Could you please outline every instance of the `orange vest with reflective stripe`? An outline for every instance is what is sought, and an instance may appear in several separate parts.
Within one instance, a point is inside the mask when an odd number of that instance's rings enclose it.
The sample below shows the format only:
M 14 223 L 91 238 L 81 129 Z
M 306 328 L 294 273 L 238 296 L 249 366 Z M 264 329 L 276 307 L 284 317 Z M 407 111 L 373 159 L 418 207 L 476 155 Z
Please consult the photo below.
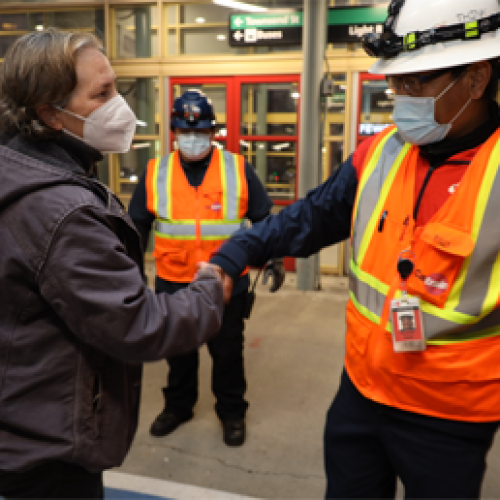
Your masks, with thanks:
M 346 311 L 346 348 L 345 365 L 351 379 L 361 393 L 372 400 L 404 410 L 447 419 L 482 422 L 500 420 L 500 230 L 496 221 L 500 212 L 500 131 L 496 132 L 479 150 L 463 177 L 457 190 L 426 225 L 415 229 L 413 221 L 415 175 L 419 149 L 403 142 L 393 127 L 383 132 L 373 143 L 360 174 L 353 218 L 351 245 L 351 283 L 350 298 Z M 389 298 L 400 296 L 400 281 L 396 267 L 399 254 L 409 248 L 415 255 L 415 269 L 407 283 L 409 294 L 420 298 L 427 345 L 426 352 L 394 353 L 390 325 L 386 322 Z M 386 214 L 382 230 L 380 223 L 382 214 Z
M 151 160 L 147 163 L 146 185 L 147 210 L 155 216 L 155 238 L 153 255 L 155 259 L 157 275 L 164 280 L 176 282 L 191 282 L 197 270 L 197 262 L 208 261 L 215 250 L 238 229 L 244 225 L 245 216 L 248 210 L 248 187 L 245 172 L 244 157 L 214 148 L 211 160 L 201 185 L 197 188 L 190 185 L 181 164 L 179 152 L 174 152 L 170 156 Z

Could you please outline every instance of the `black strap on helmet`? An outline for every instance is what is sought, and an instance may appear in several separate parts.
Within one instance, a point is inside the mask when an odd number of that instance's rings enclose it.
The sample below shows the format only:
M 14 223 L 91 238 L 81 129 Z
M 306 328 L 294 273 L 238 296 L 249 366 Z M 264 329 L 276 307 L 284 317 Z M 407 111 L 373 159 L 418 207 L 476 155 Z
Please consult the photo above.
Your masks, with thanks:
M 479 39 L 484 34 L 496 31 L 500 26 L 500 12 L 472 22 L 462 23 L 421 31 L 411 32 L 403 36 L 398 36 L 394 31 L 393 27 L 405 0 L 393 0 L 388 9 L 389 15 L 384 24 L 384 29 L 382 34 L 371 33 L 363 36 L 362 46 L 367 54 L 374 57 L 393 58 L 404 52 L 410 52 L 429 45 L 457 40 L 468 40 Z

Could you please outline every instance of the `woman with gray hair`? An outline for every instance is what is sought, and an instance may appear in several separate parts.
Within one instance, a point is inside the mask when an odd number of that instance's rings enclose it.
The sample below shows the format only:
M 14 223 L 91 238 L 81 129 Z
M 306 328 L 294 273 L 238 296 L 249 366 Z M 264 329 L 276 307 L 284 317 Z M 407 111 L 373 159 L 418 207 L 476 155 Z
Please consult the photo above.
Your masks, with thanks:
M 214 267 L 201 263 L 197 279 L 188 288 L 173 295 L 156 295 L 143 283 L 141 239 L 118 199 L 93 177 L 95 163 L 102 158 L 102 153 L 129 151 L 137 119 L 115 87 L 115 76 L 98 40 L 91 35 L 48 30 L 24 35 L 8 49 L 0 74 L 0 282 L 0 494 L 7 498 L 103 498 L 102 470 L 120 465 L 130 446 L 137 425 L 142 363 L 195 349 L 220 329 L 223 304 L 221 277 Z

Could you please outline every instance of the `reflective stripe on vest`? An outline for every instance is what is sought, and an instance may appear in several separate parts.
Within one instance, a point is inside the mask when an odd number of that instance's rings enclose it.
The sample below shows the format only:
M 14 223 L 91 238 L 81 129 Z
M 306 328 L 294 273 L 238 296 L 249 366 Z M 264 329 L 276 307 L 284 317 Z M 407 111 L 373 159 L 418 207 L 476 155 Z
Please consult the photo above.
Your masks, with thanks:
M 421 302 L 425 332 L 429 344 L 440 345 L 500 335 L 500 312 L 497 306 L 500 290 L 500 261 L 499 254 L 500 228 L 495 219 L 500 211 L 500 177 L 498 173 L 500 158 L 500 141 L 498 141 L 491 154 L 476 202 L 471 236 L 475 244 L 471 255 L 465 259 L 444 308 L 437 307 L 425 301 Z M 381 137 L 361 176 L 354 214 L 350 269 L 351 300 L 360 313 L 374 323 L 379 324 L 389 286 L 362 270 L 363 259 L 378 222 L 378 216 L 388 195 L 395 176 L 410 148 L 393 129 Z M 390 324 L 385 328 L 390 332 Z
M 244 219 L 238 217 L 240 208 L 241 188 L 241 180 L 239 176 L 237 157 L 230 152 L 214 149 L 213 154 L 219 154 L 221 168 L 222 204 L 221 208 L 222 218 L 218 220 L 200 220 L 201 240 L 212 240 L 227 239 L 236 231 L 244 225 Z M 174 152 L 168 157 L 164 157 L 157 161 L 157 171 L 155 177 L 155 211 L 156 215 L 155 228 L 156 235 L 163 238 L 183 240 L 189 240 L 196 239 L 196 220 L 172 220 L 171 193 Z

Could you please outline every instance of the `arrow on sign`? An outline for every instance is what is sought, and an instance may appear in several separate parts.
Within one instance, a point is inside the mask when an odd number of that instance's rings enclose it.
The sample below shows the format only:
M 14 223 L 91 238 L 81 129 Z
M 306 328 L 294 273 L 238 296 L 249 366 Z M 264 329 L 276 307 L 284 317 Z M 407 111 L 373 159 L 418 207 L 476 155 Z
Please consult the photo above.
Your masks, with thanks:
M 240 19 L 242 18 L 239 18 L 239 17 L 234 20 L 234 24 L 238 27 L 240 27 L 244 22 L 244 20 Z
M 233 36 L 234 39 L 239 42 L 244 36 L 242 32 L 240 31 L 238 31 L 234 33 Z

